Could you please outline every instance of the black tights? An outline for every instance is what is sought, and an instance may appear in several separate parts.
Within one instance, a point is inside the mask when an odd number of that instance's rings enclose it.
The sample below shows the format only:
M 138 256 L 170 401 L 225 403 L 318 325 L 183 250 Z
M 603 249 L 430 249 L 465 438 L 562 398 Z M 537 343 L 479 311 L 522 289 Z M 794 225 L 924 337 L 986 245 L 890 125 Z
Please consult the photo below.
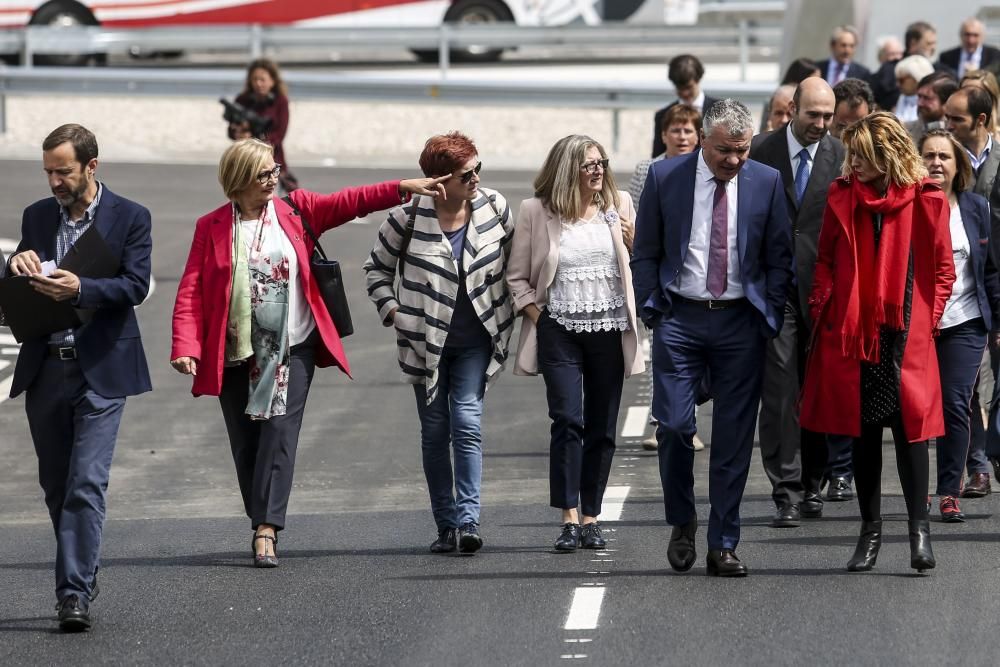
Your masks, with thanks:
M 909 519 L 914 520 L 926 520 L 928 516 L 926 503 L 929 480 L 928 441 L 913 443 L 907 442 L 901 420 L 897 417 L 890 425 L 894 439 L 898 471 Z M 880 520 L 882 453 L 882 441 L 883 427 L 876 425 L 863 425 L 860 439 L 855 437 L 852 449 L 852 457 L 857 494 L 862 521 Z

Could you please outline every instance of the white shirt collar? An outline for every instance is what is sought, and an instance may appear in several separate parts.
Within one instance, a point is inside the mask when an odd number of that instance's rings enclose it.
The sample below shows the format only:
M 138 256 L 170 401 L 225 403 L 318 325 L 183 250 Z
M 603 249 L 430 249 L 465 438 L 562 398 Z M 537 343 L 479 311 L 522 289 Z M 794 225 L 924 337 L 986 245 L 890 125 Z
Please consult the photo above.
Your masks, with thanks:
M 708 110 L 704 110 L 705 94 L 702 89 L 698 95 L 689 105 L 697 109 L 703 113 Z M 689 104 L 678 98 L 676 101 L 677 104 Z
M 810 156 L 810 161 L 814 161 L 816 153 L 818 149 L 819 142 L 818 141 L 806 146 L 801 145 L 795 136 L 792 130 L 792 124 L 790 121 L 786 127 L 786 131 L 790 162 L 797 158 L 802 149 L 805 148 Z
M 696 172 L 696 181 L 699 182 L 713 181 L 716 177 L 705 160 L 703 150 L 699 148 Z M 727 188 L 730 186 L 735 184 L 738 178 L 738 175 L 731 179 L 727 183 Z

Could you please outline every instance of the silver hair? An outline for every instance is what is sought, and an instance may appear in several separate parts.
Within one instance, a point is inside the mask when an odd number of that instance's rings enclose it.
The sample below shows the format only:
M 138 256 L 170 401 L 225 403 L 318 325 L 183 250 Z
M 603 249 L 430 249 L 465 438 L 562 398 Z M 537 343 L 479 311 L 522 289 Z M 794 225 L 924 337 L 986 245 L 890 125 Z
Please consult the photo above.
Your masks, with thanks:
M 748 108 L 740 102 L 731 98 L 727 98 L 715 102 L 705 113 L 702 121 L 704 138 L 710 136 L 717 125 L 727 129 L 730 137 L 741 137 L 748 132 L 753 133 L 753 121 L 752 116 Z
M 858 30 L 852 25 L 840 25 L 833 29 L 830 36 L 830 43 L 835 42 L 842 34 L 846 33 L 853 36 L 856 44 L 860 41 Z

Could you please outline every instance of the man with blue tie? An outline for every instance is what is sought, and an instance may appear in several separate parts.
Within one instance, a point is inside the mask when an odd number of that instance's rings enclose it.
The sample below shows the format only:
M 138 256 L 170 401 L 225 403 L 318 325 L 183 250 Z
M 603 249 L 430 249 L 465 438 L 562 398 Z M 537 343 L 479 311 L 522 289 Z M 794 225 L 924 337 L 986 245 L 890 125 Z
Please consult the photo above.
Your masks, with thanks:
M 88 315 L 78 327 L 23 341 L 12 382 L 11 398 L 26 392 L 25 410 L 39 465 L 39 478 L 56 537 L 56 591 L 59 627 L 67 633 L 91 628 L 90 603 L 98 595 L 97 576 L 110 466 L 126 397 L 152 389 L 134 308 L 146 298 L 150 282 L 151 220 L 147 209 L 115 194 L 96 179 L 98 148 L 94 134 L 78 124 L 57 127 L 43 142 L 43 164 L 53 196 L 34 203 L 23 212 L 22 239 L 8 263 L 9 275 L 29 276 L 33 289 L 57 301 L 68 301 Z M 117 274 L 109 278 L 89 278 L 50 266 L 59 265 L 72 246 L 92 227 L 118 262 Z
M 747 569 L 735 554 L 740 535 L 739 509 L 749 470 L 767 339 L 778 335 L 792 282 L 793 257 L 791 229 L 786 211 L 784 189 L 778 171 L 748 159 L 753 126 L 751 114 L 742 103 L 727 98 L 714 104 L 704 116 L 701 151 L 652 164 L 639 205 L 632 268 L 636 302 L 643 320 L 653 331 L 653 417 L 658 422 L 659 458 L 667 522 L 673 527 L 667 554 L 672 569 L 687 572 L 696 561 L 695 536 L 697 528 L 693 473 L 696 394 L 703 378 L 709 373 L 714 404 L 710 459 L 707 575 L 745 577 Z
M 831 57 L 825 60 L 817 61 L 817 66 L 825 79 L 831 87 L 847 78 L 868 79 L 871 73 L 867 68 L 854 62 L 853 59 L 859 39 L 857 29 L 849 25 L 843 25 L 837 27 L 832 31 L 829 44 Z
M 831 435 L 828 445 L 822 434 L 801 430 L 798 423 L 797 402 L 803 376 L 810 329 L 808 299 L 812 287 L 819 236 L 829 186 L 840 174 L 844 156 L 843 145 L 828 132 L 835 116 L 836 95 L 825 80 L 814 77 L 802 82 L 796 90 L 791 107 L 792 119 L 786 126 L 769 134 L 755 137 L 751 149 L 750 158 L 779 170 L 783 183 L 786 203 L 795 243 L 796 285 L 785 307 L 784 324 L 779 336 L 768 342 L 759 423 L 761 458 L 771 484 L 776 510 L 772 523 L 773 527 L 797 527 L 802 517 L 820 517 L 823 509 L 820 487 L 830 458 L 831 499 L 845 500 L 851 497 L 850 482 L 852 474 L 850 439 Z

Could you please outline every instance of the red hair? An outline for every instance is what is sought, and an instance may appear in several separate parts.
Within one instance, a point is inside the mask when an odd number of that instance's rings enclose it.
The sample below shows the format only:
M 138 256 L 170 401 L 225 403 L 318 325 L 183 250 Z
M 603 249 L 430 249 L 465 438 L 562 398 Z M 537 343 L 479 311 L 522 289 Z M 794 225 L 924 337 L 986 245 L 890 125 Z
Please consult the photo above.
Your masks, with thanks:
M 470 159 L 478 154 L 475 144 L 469 137 L 456 130 L 444 135 L 435 135 L 428 139 L 419 158 L 419 165 L 425 177 L 435 177 L 450 174 L 467 163 Z

